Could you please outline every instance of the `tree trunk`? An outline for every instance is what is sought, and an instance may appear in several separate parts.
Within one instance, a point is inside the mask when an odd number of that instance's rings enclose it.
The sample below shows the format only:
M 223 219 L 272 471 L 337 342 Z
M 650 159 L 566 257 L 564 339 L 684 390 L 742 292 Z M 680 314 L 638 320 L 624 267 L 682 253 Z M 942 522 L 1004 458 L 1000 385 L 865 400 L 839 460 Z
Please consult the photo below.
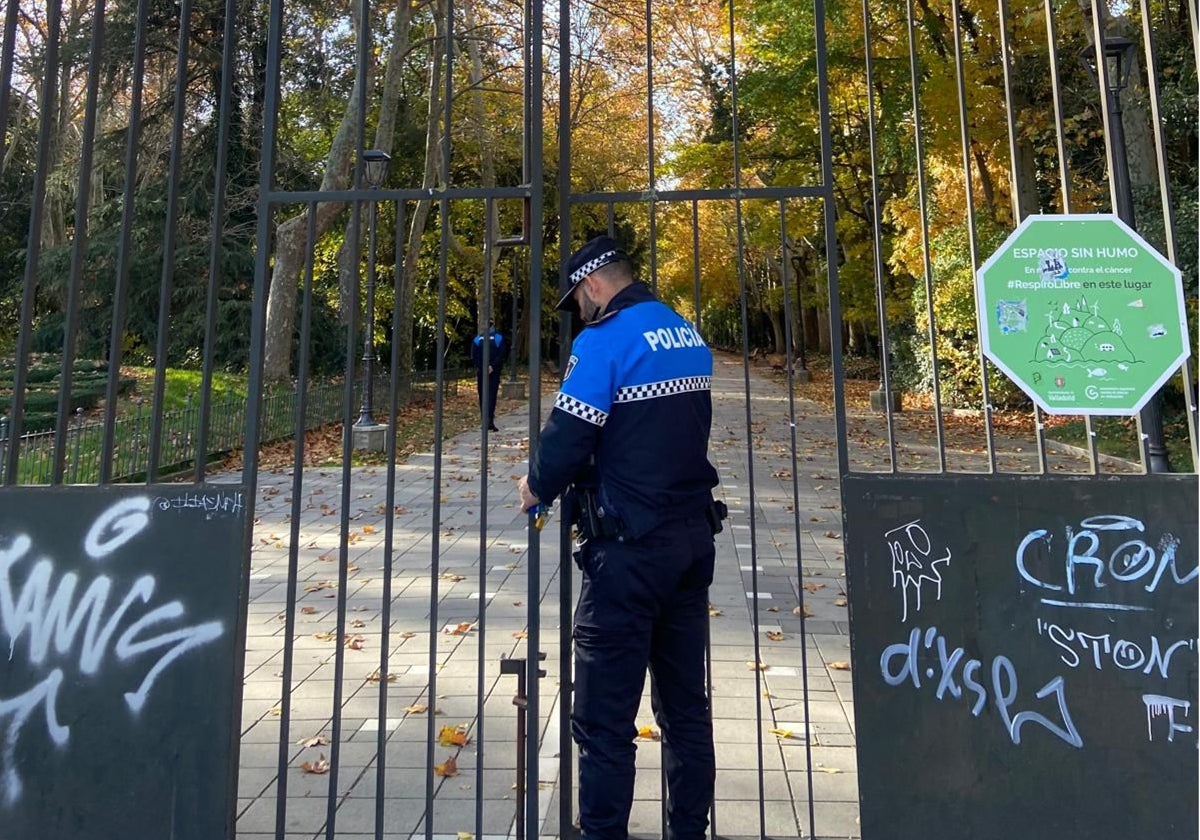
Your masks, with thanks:
M 413 368 L 413 317 L 415 301 L 415 285 L 421 241 L 425 230 L 431 206 L 430 199 L 420 199 L 415 205 L 404 255 L 401 293 L 397 295 L 397 304 L 400 308 L 400 334 L 394 338 L 399 344 L 398 350 L 399 368 L 401 372 L 411 372 Z M 421 189 L 430 190 L 434 184 L 439 162 L 439 126 L 441 109 L 440 80 L 442 72 L 444 44 L 442 34 L 444 26 L 441 0 L 438 1 L 434 9 L 435 36 L 430 42 L 431 57 L 430 62 L 428 110 L 427 114 L 425 163 Z
M 307 211 L 279 224 L 276 234 L 275 257 L 267 303 L 264 361 L 264 376 L 268 382 L 287 379 L 291 372 L 291 360 L 298 278 L 304 263 L 307 227 Z M 355 137 L 358 121 L 359 83 L 357 77 L 340 125 L 330 146 L 320 187 L 321 191 L 345 189 L 349 186 L 355 149 Z M 327 233 L 345 205 L 341 201 L 316 204 L 316 235 L 318 239 Z
M 394 146 L 395 127 L 402 86 L 403 61 L 408 51 L 412 10 L 409 2 L 401 2 L 395 16 L 392 42 L 384 72 L 384 83 L 373 148 L 383 150 L 390 154 Z M 345 305 L 351 301 L 360 301 L 359 296 L 352 293 L 354 285 L 358 284 L 363 239 L 367 235 L 366 208 L 362 207 L 356 224 L 352 214 L 348 219 L 337 261 L 338 265 L 342 324 L 348 323 L 349 313 Z
M 477 27 L 476 5 L 475 0 L 465 0 L 464 5 L 469 61 L 469 76 L 472 93 L 472 107 L 474 126 L 481 157 L 481 186 L 485 188 L 496 187 L 496 180 L 494 157 L 494 144 L 489 130 L 482 88 L 483 76 L 483 65 Z M 488 312 L 494 320 L 494 307 L 497 296 L 493 285 L 490 300 L 484 301 L 484 290 L 482 282 L 478 288 L 477 310 L 478 330 L 481 335 L 486 331 Z M 485 275 L 494 277 L 499 261 L 499 249 L 485 242 L 484 259 L 491 264 L 484 267 Z M 498 229 L 499 217 L 497 204 L 492 201 L 490 211 L 493 233 Z
M 829 353 L 831 350 L 831 340 L 829 314 L 826 308 L 816 309 L 817 345 L 818 350 L 822 353 Z
M 817 308 L 809 306 L 804 308 L 802 315 L 804 322 L 804 339 L 806 352 L 818 350 L 822 344 L 822 328 Z

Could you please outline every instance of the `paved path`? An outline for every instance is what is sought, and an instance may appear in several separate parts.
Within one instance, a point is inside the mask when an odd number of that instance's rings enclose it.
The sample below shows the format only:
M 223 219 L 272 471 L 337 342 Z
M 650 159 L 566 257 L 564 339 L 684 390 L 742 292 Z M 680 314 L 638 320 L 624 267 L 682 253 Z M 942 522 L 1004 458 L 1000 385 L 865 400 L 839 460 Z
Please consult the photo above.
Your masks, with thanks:
M 439 838 L 466 840 L 461 833 L 511 837 L 515 798 L 515 678 L 498 673 L 501 657 L 524 656 L 528 616 L 526 518 L 516 511 L 515 480 L 526 470 L 527 407 L 513 405 L 492 437 L 487 492 L 488 526 L 483 581 L 480 574 L 480 440 L 476 432 L 446 442 L 443 459 L 436 623 L 431 635 L 433 455 L 416 455 L 396 469 L 388 684 L 370 677 L 379 668 L 383 626 L 386 469 L 357 467 L 351 473 L 344 658 L 334 837 L 355 839 L 375 836 L 380 691 L 386 690 L 384 837 L 425 836 L 426 781 L 433 778 L 433 833 Z M 857 784 L 836 456 L 832 416 L 812 402 L 797 401 L 794 463 L 788 394 L 780 380 L 751 375 L 749 441 L 744 374 L 740 363 L 719 357 L 713 383 L 714 415 L 711 452 L 732 517 L 718 540 L 717 574 L 711 591 L 713 708 L 718 765 L 716 827 L 721 836 L 857 837 Z M 300 766 L 329 756 L 338 659 L 336 639 L 341 469 L 308 469 L 302 477 L 289 746 L 286 837 L 326 837 L 327 796 L 333 774 L 306 773 Z M 239 838 L 273 837 L 281 781 L 277 778 L 293 476 L 282 472 L 261 475 L 253 559 L 240 782 Z M 543 836 L 557 836 L 558 752 L 569 740 L 559 734 L 559 588 L 557 528 L 542 536 L 542 594 L 538 605 L 547 675 L 541 686 Z M 630 832 L 645 837 L 662 835 L 659 743 L 639 742 L 637 787 Z M 852 461 L 856 469 L 881 468 L 882 422 L 865 414 L 848 418 Z M 434 727 L 462 725 L 471 739 L 466 747 L 435 747 L 435 764 L 455 756 L 458 775 L 433 776 L 426 761 L 430 705 L 439 711 Z M 930 445 L 913 434 L 900 447 L 922 462 Z M 1036 469 L 1032 451 L 1013 452 L 1009 469 Z M 952 452 L 958 463 L 987 465 L 978 452 Z M 1082 472 L 1087 462 L 1067 455 L 1062 462 Z M 648 700 L 643 706 L 638 725 L 652 726 Z M 800 594 L 809 614 L 801 638 Z M 315 736 L 327 740 L 310 747 L 296 742 Z

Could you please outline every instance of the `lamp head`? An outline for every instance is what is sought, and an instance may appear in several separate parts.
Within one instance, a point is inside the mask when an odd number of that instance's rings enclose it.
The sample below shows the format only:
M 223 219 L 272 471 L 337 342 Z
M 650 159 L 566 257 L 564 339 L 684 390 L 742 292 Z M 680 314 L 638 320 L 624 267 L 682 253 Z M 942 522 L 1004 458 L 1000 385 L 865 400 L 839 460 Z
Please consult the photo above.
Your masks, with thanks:
M 362 152 L 361 156 L 365 166 L 365 175 L 369 188 L 378 189 L 383 183 L 390 160 L 390 155 L 379 149 L 370 149 Z
M 1132 68 L 1135 43 L 1131 40 L 1122 36 L 1105 36 L 1102 48 L 1107 86 L 1110 93 L 1117 94 L 1127 86 Z M 1080 53 L 1081 60 L 1094 84 L 1100 83 L 1096 70 L 1096 50 L 1094 46 L 1087 46 Z

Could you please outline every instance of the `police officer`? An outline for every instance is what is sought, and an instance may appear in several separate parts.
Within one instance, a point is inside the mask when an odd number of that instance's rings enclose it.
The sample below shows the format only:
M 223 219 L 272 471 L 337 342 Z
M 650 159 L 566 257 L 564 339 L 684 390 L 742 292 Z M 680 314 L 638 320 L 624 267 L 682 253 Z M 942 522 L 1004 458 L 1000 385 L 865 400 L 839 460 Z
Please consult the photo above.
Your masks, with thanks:
M 487 396 L 486 406 L 488 427 L 492 431 L 499 431 L 494 422 L 495 412 L 502 367 L 508 357 L 509 345 L 502 335 L 495 330 L 494 323 L 489 321 L 486 332 L 475 336 L 471 349 L 471 358 L 477 372 L 477 386 L 481 415 L 485 407 L 485 392 Z M 485 373 L 484 356 L 485 342 L 489 345 L 487 349 L 488 357 Z
M 586 325 L 575 340 L 554 407 L 519 489 L 524 510 L 569 492 L 582 542 L 575 556 L 584 574 L 574 625 L 575 658 L 572 730 L 580 749 L 579 804 L 583 840 L 625 840 L 632 801 L 637 713 L 648 666 L 652 677 L 652 707 L 662 733 L 663 759 L 668 785 L 668 836 L 674 840 L 702 840 L 713 795 L 715 768 L 710 708 L 705 686 L 704 649 L 715 551 L 713 539 L 725 510 L 710 494 L 718 479 L 706 456 L 711 420 L 712 354 L 694 327 L 633 278 L 631 263 L 613 239 L 603 235 L 588 242 L 568 261 L 570 287 L 557 308 L 575 312 Z

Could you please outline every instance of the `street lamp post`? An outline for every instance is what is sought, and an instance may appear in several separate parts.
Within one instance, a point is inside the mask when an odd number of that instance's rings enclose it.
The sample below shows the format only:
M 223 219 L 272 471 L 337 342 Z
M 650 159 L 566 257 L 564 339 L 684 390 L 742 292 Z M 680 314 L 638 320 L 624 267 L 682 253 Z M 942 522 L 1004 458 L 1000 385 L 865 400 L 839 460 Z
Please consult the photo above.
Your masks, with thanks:
M 1104 80 L 1097 75 L 1095 47 L 1086 46 L 1079 56 L 1092 81 L 1099 87 L 1105 81 L 1104 90 L 1108 106 L 1111 158 L 1112 163 L 1110 174 L 1118 217 L 1132 229 L 1137 230 L 1121 105 L 1121 91 L 1127 86 L 1133 63 L 1135 43 L 1129 39 L 1119 36 L 1106 36 L 1101 46 L 1105 65 Z M 1153 473 L 1169 473 L 1171 469 L 1165 444 L 1160 391 L 1150 398 L 1140 413 L 1141 425 L 1146 438 L 1149 457 L 1148 470 Z
M 362 357 L 364 376 L 360 414 L 355 426 L 375 426 L 373 415 L 373 393 L 375 356 L 373 338 L 375 322 L 376 248 L 377 202 L 373 195 L 369 203 L 369 229 L 365 328 Z M 382 185 L 391 156 L 378 148 L 362 152 L 362 158 L 365 164 L 367 184 L 372 190 L 376 190 Z

